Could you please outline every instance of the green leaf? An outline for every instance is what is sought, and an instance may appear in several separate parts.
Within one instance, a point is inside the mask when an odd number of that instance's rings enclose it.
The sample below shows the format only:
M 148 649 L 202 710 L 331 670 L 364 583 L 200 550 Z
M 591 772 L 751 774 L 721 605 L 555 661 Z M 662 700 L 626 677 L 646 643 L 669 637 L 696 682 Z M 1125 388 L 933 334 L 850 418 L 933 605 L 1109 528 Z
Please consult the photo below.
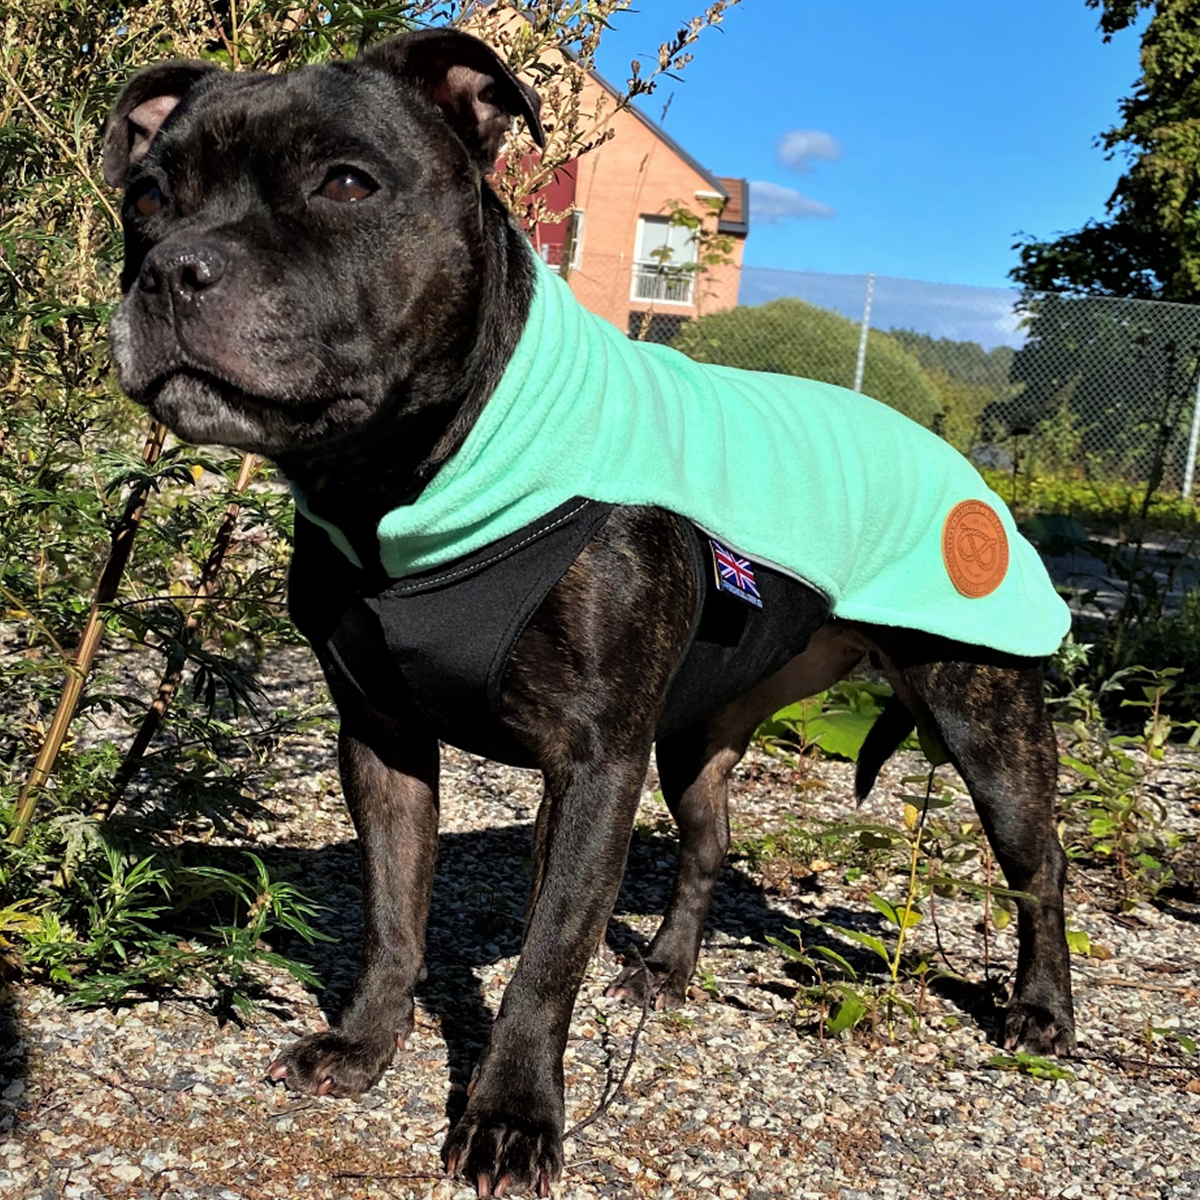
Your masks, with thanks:
M 835 1037 L 853 1028 L 867 1015 L 868 1009 L 859 996 L 847 988 L 841 992 L 841 998 L 832 1008 L 826 1023 L 826 1032 Z
M 899 928 L 911 928 L 919 924 L 922 919 L 922 914 L 915 904 L 906 909 L 904 905 L 896 906 L 877 893 L 871 893 L 869 898 L 874 907 L 880 912 L 893 924 Z
M 918 738 L 921 751 L 930 764 L 935 768 L 947 764 L 949 760 L 939 741 L 918 726 Z
M 808 955 L 794 947 L 771 935 L 766 935 L 765 940 L 771 945 L 775 947 L 788 959 L 812 967 L 812 962 Z
M 1100 775 L 1096 768 L 1090 764 L 1072 756 L 1064 754 L 1060 756 L 1060 762 L 1082 776 L 1094 782 L 1099 782 Z
M 852 980 L 857 980 L 857 973 L 851 965 L 844 957 L 828 947 L 821 945 L 814 945 L 811 949 L 814 954 L 820 955 L 843 971 Z
M 828 923 L 826 927 L 835 931 L 845 937 L 871 950 L 886 964 L 890 966 L 890 953 L 884 942 L 879 938 L 864 932 Z
M 870 829 L 859 830 L 858 838 L 860 845 L 866 850 L 885 849 L 890 849 L 896 842 L 904 840 L 901 834 L 897 831 L 889 831 L 882 833 Z
M 1091 951 L 1090 937 L 1085 931 L 1077 930 L 1066 930 L 1066 941 L 1070 952 L 1083 956 L 1088 956 Z
M 875 722 L 878 713 L 873 712 L 869 714 L 847 710 L 824 713 L 809 720 L 807 726 L 809 741 L 815 743 L 826 754 L 856 762 L 868 732 Z

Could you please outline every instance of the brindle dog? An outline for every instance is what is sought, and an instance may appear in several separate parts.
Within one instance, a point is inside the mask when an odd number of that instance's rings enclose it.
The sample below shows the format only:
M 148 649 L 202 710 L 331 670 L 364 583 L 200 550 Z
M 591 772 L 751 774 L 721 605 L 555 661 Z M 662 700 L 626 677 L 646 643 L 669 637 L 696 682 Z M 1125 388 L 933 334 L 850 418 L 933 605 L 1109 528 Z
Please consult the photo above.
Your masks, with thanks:
M 196 61 L 151 66 L 130 81 L 111 112 L 104 153 L 104 178 L 125 188 L 126 267 L 111 339 L 123 388 L 183 438 L 268 454 L 303 491 L 313 512 L 337 524 L 369 563 L 379 517 L 418 491 L 463 442 L 519 339 L 533 290 L 528 247 L 485 180 L 512 120 L 522 118 L 540 143 L 539 100 L 485 45 L 461 33 L 429 30 L 388 41 L 356 59 L 280 75 L 228 74 Z M 616 507 L 537 610 L 516 643 L 505 680 L 499 721 L 544 774 L 523 949 L 479 1065 L 467 1107 L 445 1142 L 445 1163 L 487 1196 L 525 1185 L 544 1195 L 562 1170 L 563 1052 L 576 993 L 614 905 L 660 712 L 694 622 L 696 578 L 676 517 L 657 509 Z M 915 721 L 938 740 L 966 782 L 1010 886 L 1033 896 L 1019 903 L 1020 962 L 1001 1040 L 1040 1053 L 1070 1051 L 1074 1032 L 1063 910 L 1064 855 L 1054 832 L 1056 742 L 1043 705 L 1042 665 L 903 630 L 829 620 L 784 668 L 694 726 L 656 740 L 663 793 L 681 833 L 675 890 L 643 964 L 625 969 L 609 991 L 637 1002 L 680 1003 L 695 965 L 711 894 L 728 845 L 727 783 L 758 722 L 782 705 L 831 685 L 867 656 L 881 665 L 899 698 L 866 746 L 860 791 Z M 358 984 L 336 1030 L 314 1033 L 285 1049 L 269 1075 L 305 1093 L 357 1094 L 375 1084 L 412 1028 L 438 836 L 438 733 L 415 697 L 357 685 L 328 648 L 329 633 L 369 579 L 309 526 L 300 533 L 290 588 L 294 616 L 319 653 L 341 716 L 339 753 L 344 792 L 360 839 L 365 885 L 366 941 Z

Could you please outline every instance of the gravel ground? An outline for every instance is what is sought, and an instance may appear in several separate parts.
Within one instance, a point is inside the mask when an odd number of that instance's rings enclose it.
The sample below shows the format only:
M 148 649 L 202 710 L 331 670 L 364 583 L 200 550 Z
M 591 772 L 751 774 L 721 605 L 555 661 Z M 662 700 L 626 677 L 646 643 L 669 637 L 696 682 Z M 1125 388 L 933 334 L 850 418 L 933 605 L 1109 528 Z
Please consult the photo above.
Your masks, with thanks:
M 621 954 L 649 938 L 666 898 L 674 847 L 651 774 L 607 947 L 596 956 L 579 997 L 566 1058 L 568 1127 L 593 1113 L 608 1079 L 623 1072 L 640 1023 L 640 1040 L 623 1091 L 593 1123 L 567 1141 L 567 1171 L 554 1193 L 565 1200 L 599 1197 L 840 1197 L 1190 1199 L 1200 1195 L 1200 1054 L 1188 1055 L 1177 1034 L 1200 1039 L 1200 906 L 1178 898 L 1121 913 L 1107 875 L 1075 871 L 1069 890 L 1070 924 L 1088 933 L 1097 957 L 1076 959 L 1075 986 L 1081 1045 L 1071 1079 L 1045 1079 L 989 1068 L 994 1012 L 985 977 L 1004 985 L 1016 960 L 1013 928 L 982 938 L 978 901 L 938 901 L 936 926 L 946 958 L 964 979 L 904 992 L 923 1007 L 916 1032 L 905 1022 L 823 1042 L 794 1003 L 797 977 L 767 939 L 812 916 L 879 934 L 883 921 L 866 898 L 873 885 L 819 858 L 733 859 L 724 873 L 700 961 L 709 983 L 683 1009 L 648 1017 L 601 996 Z M 327 906 L 317 923 L 336 940 L 313 948 L 281 943 L 280 948 L 315 965 L 328 987 L 313 995 L 283 975 L 271 976 L 270 996 L 246 1025 L 218 1025 L 199 997 L 98 1012 L 69 1010 L 53 993 L 29 986 L 13 992 L 6 1019 L 16 1040 L 0 1070 L 0 1196 L 46 1198 L 134 1197 L 158 1200 L 472 1196 L 442 1175 L 439 1150 L 451 1116 L 461 1111 L 472 1062 L 516 961 L 537 777 L 447 751 L 443 785 L 443 833 L 429 939 L 429 977 L 418 993 L 417 1030 L 377 1089 L 358 1100 L 299 1098 L 264 1082 L 265 1067 L 279 1047 L 335 1014 L 352 978 L 362 920 L 356 849 L 338 791 L 331 744 L 320 739 L 283 746 L 289 768 L 264 799 L 274 818 L 258 833 L 256 850 Z M 851 816 L 851 767 L 833 762 L 792 765 L 753 750 L 738 772 L 734 831 L 743 840 L 790 828 L 789 813 L 810 821 Z M 1193 832 L 1200 826 L 1193 758 L 1160 779 L 1171 827 Z M 897 756 L 859 817 L 891 819 L 915 762 Z M 286 688 L 294 695 L 317 690 L 311 659 L 290 655 Z M 915 947 L 933 949 L 929 920 L 914 932 Z

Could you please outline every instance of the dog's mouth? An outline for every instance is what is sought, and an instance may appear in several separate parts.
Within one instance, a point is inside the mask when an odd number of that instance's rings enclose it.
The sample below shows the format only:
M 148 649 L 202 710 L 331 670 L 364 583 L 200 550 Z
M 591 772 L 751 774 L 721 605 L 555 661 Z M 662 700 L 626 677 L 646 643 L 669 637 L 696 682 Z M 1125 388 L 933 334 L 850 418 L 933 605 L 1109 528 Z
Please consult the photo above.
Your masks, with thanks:
M 181 438 L 197 444 L 218 444 L 271 457 L 337 441 L 366 424 L 378 406 L 345 386 L 349 381 L 312 346 L 294 337 L 288 343 L 240 340 L 227 331 L 181 328 L 177 320 L 147 313 L 127 299 L 119 307 L 110 328 L 114 361 L 123 390 Z
M 250 393 L 237 383 L 210 370 L 190 365 L 178 365 L 161 372 L 137 389 L 133 397 L 147 408 L 151 415 L 186 441 L 201 444 L 221 444 L 245 451 L 271 455 L 296 451 L 340 436 L 368 421 L 373 408 L 362 397 L 340 396 L 309 401 L 272 398 Z

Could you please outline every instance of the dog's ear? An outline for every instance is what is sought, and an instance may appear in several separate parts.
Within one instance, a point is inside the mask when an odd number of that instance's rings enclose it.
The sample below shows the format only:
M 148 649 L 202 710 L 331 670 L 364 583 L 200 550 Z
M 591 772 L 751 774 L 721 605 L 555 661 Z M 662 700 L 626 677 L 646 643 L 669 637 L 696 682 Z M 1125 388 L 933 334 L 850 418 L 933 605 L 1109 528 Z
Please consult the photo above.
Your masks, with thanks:
M 544 147 L 545 139 L 539 118 L 540 100 L 535 91 L 517 77 L 491 47 L 473 36 L 449 29 L 428 29 L 396 37 L 369 50 L 361 60 L 386 71 L 421 90 L 441 110 L 482 171 L 492 171 L 503 139 L 515 117 L 523 117 L 537 146 Z
M 111 187 L 123 186 L 131 165 L 144 157 L 164 121 L 198 80 L 219 69 L 213 64 L 198 60 L 177 60 L 157 64 L 144 69 L 132 78 L 119 95 L 106 124 L 102 162 L 104 179 Z

